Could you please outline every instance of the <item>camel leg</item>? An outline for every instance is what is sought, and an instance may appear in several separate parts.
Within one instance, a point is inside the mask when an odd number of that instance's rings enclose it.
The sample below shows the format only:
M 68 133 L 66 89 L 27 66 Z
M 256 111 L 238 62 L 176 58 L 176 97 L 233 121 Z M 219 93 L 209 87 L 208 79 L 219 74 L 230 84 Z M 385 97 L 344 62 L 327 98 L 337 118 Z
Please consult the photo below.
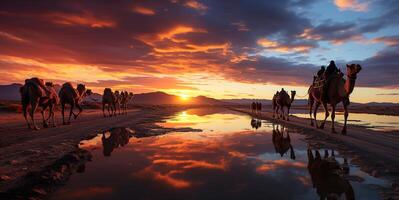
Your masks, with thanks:
M 72 116 L 74 107 L 75 107 L 74 102 L 72 102 L 71 105 L 69 115 L 67 124 L 70 124 L 71 116 Z
M 341 133 L 344 135 L 348 134 L 347 133 L 347 121 L 349 113 L 348 112 L 348 105 L 344 103 L 343 108 L 344 106 L 344 125 Z
M 22 103 L 22 107 L 23 115 L 27 124 L 29 130 L 30 129 L 32 128 L 27 117 L 27 111 L 28 105 L 26 103 Z
M 34 118 L 34 114 L 38 106 L 38 102 L 39 104 L 38 100 L 34 100 L 32 101 L 31 102 L 31 107 L 30 114 L 29 112 L 33 125 L 33 129 L 35 130 L 39 130 L 39 129 L 36 125 Z
M 280 118 L 283 120 L 285 120 L 285 115 L 284 106 L 281 107 L 281 111 Z
M 313 114 L 315 125 L 316 128 L 319 128 L 317 120 L 317 112 L 320 105 L 319 101 L 318 103 L 317 101 L 314 109 Z
M 327 103 L 324 103 L 323 101 L 322 105 L 325 111 L 325 117 L 321 125 L 320 126 L 321 129 L 324 129 L 324 126 L 326 121 L 329 116 L 329 111 L 328 110 Z
M 314 126 L 312 115 L 312 111 L 314 102 L 314 100 L 310 98 L 308 99 L 309 109 L 309 114 L 311 123 L 309 124 L 312 126 Z
M 43 122 L 43 126 L 44 128 L 48 128 L 48 124 L 45 118 L 45 109 L 47 109 L 47 106 L 44 106 L 41 111 L 42 118 Z
M 287 121 L 289 121 L 290 109 L 290 104 L 287 108 Z
M 52 127 L 56 127 L 57 126 L 55 120 L 54 115 L 55 115 L 54 111 L 54 107 L 53 103 L 50 107 L 50 111 L 52 122 Z
M 335 121 L 335 115 L 336 105 L 332 105 L 332 109 L 331 118 L 332 121 L 331 130 L 332 133 L 336 133 L 334 125 L 335 123 L 334 119 Z
M 290 158 L 293 160 L 297 159 L 296 158 L 294 150 L 291 144 L 289 145 L 290 151 Z
M 81 106 L 79 105 L 81 104 L 76 104 L 76 108 L 77 107 L 79 111 L 78 114 L 75 115 L 74 113 L 74 119 L 78 119 L 77 118 L 83 110 Z
M 102 108 L 103 116 L 105 119 L 106 115 L 105 117 L 105 111 L 104 113 L 105 109 L 105 105 L 106 104 L 102 103 Z
M 65 120 L 64 114 L 65 110 L 65 103 L 61 103 L 61 109 L 62 117 L 63 125 L 66 125 Z

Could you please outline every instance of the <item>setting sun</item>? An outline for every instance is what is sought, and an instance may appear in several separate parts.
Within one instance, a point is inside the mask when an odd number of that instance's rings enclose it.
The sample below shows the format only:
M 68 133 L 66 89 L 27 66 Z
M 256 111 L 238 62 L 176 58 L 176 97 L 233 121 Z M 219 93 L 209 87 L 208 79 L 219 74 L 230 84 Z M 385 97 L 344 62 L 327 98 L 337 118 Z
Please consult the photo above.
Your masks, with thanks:
M 179 95 L 181 100 L 185 101 L 189 100 L 190 97 L 186 94 L 181 94 Z

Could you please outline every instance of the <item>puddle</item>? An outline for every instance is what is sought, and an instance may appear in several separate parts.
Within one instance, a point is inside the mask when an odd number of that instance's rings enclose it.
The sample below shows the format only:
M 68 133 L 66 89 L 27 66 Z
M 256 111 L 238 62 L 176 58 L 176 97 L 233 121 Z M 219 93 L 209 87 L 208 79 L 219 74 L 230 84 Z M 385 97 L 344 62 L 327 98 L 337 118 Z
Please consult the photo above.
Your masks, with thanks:
M 383 115 L 372 114 L 358 113 L 350 113 L 349 116 L 347 124 L 364 126 L 368 129 L 378 131 L 399 131 L 399 116 Z M 336 115 L 336 121 L 343 124 L 344 122 L 344 117 L 342 112 L 337 112 Z M 291 115 L 303 118 L 309 118 L 309 114 L 307 113 L 295 113 Z M 324 117 L 324 112 L 319 112 L 317 115 L 319 121 L 323 119 Z M 331 119 L 329 116 L 328 120 L 331 121 Z
M 225 110 L 193 110 L 179 113 L 160 125 L 171 127 L 184 127 L 189 126 L 195 129 L 202 129 L 202 132 L 175 132 L 159 136 L 142 138 L 129 137 L 129 130 L 119 129 L 100 135 L 90 140 L 82 141 L 80 148 L 90 151 L 93 155 L 92 162 L 87 162 L 83 173 L 75 173 L 65 185 L 50 196 L 50 199 L 167 199 L 305 199 L 319 199 L 320 195 L 355 197 L 357 199 L 380 199 L 378 187 L 388 187 L 390 183 L 384 180 L 371 177 L 352 164 L 350 158 L 345 158 L 336 151 L 324 149 L 318 150 L 320 157 L 314 149 L 308 151 L 308 145 L 303 136 L 288 128 L 262 120 L 252 119 L 248 116 Z

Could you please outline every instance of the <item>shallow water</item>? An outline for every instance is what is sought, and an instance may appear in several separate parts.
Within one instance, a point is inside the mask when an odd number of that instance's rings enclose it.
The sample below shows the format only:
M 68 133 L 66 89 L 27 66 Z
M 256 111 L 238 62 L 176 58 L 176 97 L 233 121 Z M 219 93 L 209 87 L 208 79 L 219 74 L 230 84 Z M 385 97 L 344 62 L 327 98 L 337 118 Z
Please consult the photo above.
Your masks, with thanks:
M 328 150 L 329 158 L 325 159 L 330 164 L 338 164 L 340 170 L 334 171 L 334 175 L 321 176 L 315 163 L 308 155 L 307 144 L 303 136 L 290 129 L 266 121 L 252 120 L 248 116 L 224 110 L 191 109 L 180 113 L 161 124 L 168 127 L 184 127 L 201 128 L 203 132 L 172 133 L 160 136 L 143 138 L 127 137 L 124 131 L 117 129 L 81 143 L 80 147 L 91 151 L 93 155 L 92 162 L 86 163 L 85 172 L 73 174 L 67 184 L 52 195 L 51 199 L 319 199 L 319 194 L 331 194 L 331 190 L 350 193 L 352 187 L 356 199 L 380 199 L 375 186 L 384 187 L 390 185 L 387 181 L 369 176 L 357 167 L 351 165 L 350 158 L 344 158 L 336 151 L 332 157 L 332 151 Z M 309 164 L 314 167 L 311 174 L 308 169 Z M 324 148 L 319 151 L 324 157 Z M 282 133 L 285 139 L 278 138 Z M 286 140 L 289 134 L 290 141 Z M 345 173 L 347 168 L 350 174 Z M 314 149 L 311 154 L 315 156 Z
M 399 116 L 383 115 L 372 114 L 360 113 L 350 113 L 348 119 L 348 124 L 364 126 L 368 129 L 372 130 L 381 131 L 399 131 Z M 337 112 L 336 115 L 336 121 L 343 124 L 344 122 L 344 117 L 342 112 Z M 293 113 L 292 115 L 303 118 L 309 118 L 309 114 L 299 113 Z M 324 112 L 319 112 L 317 116 L 319 123 L 324 117 Z M 328 120 L 331 121 L 331 117 L 329 117 Z

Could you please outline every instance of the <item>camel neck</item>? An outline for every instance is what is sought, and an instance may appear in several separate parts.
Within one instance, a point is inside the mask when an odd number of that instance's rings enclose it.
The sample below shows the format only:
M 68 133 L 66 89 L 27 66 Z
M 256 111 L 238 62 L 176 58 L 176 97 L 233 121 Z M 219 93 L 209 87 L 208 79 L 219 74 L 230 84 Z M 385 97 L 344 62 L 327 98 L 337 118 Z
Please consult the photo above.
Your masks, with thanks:
M 347 78 L 345 82 L 345 90 L 348 97 L 349 97 L 349 96 L 353 91 L 355 86 L 356 78 L 358 77 L 354 76 L 347 75 Z

